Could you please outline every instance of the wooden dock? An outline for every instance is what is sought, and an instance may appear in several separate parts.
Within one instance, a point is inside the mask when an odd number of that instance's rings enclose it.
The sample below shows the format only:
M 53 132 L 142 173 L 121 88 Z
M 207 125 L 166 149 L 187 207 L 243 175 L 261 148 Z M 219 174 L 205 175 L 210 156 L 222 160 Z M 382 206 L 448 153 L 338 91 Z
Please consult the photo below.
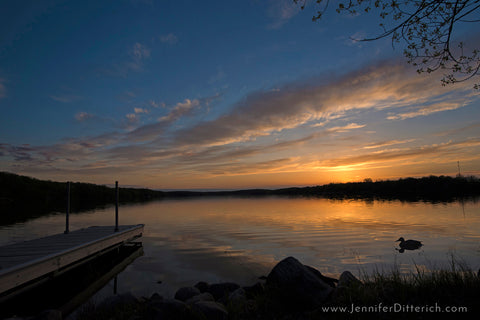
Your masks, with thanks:
M 114 232 L 116 226 L 96 226 L 37 239 L 0 247 L 0 297 L 7 295 L 19 288 L 24 288 L 37 281 L 45 279 L 68 270 L 136 238 L 142 236 L 144 224 L 134 225 L 118 226 L 118 231 Z

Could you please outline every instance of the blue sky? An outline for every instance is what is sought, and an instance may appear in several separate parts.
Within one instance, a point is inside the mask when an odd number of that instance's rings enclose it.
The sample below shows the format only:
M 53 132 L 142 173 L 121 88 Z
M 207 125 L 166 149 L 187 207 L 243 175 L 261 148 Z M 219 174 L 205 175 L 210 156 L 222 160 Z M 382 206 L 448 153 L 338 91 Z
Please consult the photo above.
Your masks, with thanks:
M 366 178 L 383 179 L 434 174 L 455 175 L 459 160 L 464 174 L 480 174 L 480 129 L 479 92 L 472 89 L 472 82 L 441 87 L 441 74 L 418 75 L 402 56 L 402 46 L 393 49 L 389 39 L 372 42 L 356 42 L 351 39 L 378 34 L 378 19 L 373 15 L 344 16 L 332 10 L 320 22 L 311 22 L 315 9 L 310 5 L 303 11 L 290 0 L 189 1 L 125 0 L 121 1 L 7 1 L 1 3 L 0 18 L 0 170 L 60 181 L 70 180 L 109 184 L 116 180 L 125 185 L 167 189 L 276 187 L 321 184 L 335 181 L 357 181 Z M 457 36 L 468 38 L 472 30 L 460 29 Z

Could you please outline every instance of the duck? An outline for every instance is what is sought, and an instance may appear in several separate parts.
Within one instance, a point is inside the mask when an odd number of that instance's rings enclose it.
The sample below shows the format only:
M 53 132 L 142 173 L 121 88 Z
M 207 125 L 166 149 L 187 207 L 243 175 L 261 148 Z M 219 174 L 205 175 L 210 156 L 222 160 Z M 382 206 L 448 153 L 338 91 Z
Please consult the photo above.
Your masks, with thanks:
M 399 247 L 400 245 L 401 250 L 414 250 L 418 249 L 424 245 L 419 241 L 415 240 L 406 240 L 402 237 L 395 241 L 400 241 Z

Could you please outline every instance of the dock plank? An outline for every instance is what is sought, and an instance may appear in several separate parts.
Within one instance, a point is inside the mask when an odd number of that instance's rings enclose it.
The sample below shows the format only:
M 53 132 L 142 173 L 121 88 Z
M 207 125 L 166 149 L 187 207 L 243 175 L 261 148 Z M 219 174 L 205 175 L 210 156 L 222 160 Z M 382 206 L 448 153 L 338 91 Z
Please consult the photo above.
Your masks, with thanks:
M 101 251 L 118 244 L 139 236 L 143 233 L 143 225 L 130 225 L 126 226 L 119 226 L 119 232 L 114 232 L 114 226 L 97 226 L 73 231 L 67 234 L 58 234 L 37 239 L 0 247 L 0 294 L 4 292 L 47 274 L 53 272 Z

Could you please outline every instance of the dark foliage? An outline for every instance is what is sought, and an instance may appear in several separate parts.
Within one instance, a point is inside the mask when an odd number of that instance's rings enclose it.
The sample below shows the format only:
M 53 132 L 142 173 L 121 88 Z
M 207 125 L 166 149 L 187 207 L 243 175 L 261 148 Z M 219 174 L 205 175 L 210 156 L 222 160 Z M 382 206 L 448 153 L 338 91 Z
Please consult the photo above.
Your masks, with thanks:
M 65 212 L 67 203 L 67 183 L 41 180 L 24 176 L 4 172 L 0 172 L 0 224 L 11 224 L 54 212 Z M 70 209 L 72 213 L 78 212 L 95 208 L 100 206 L 113 205 L 115 202 L 115 189 L 110 187 L 86 183 L 71 183 L 70 192 L 71 196 L 70 201 Z M 147 189 L 119 188 L 119 201 L 122 203 L 146 201 L 159 198 L 163 196 L 164 193 Z

